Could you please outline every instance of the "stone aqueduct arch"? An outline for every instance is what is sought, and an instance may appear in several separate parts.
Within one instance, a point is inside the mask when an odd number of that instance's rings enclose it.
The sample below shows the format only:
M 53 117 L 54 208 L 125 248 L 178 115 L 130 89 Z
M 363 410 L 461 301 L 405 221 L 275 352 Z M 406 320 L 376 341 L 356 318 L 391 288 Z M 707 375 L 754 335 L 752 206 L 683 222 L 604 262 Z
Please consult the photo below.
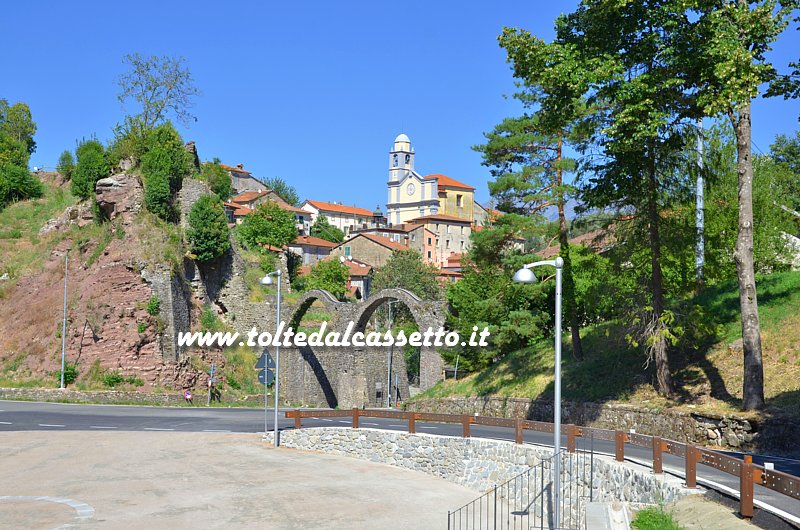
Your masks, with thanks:
M 374 363 L 380 363 L 381 358 L 367 348 L 325 348 L 318 352 L 308 348 L 293 348 L 295 354 L 289 375 L 281 378 L 286 402 L 301 402 L 305 404 L 347 407 L 373 404 L 362 400 L 361 394 L 348 392 L 348 386 L 361 385 L 368 394 L 376 379 Z M 398 300 L 405 304 L 422 331 L 430 327 L 435 330 L 444 325 L 448 310 L 447 301 L 425 301 L 406 289 L 390 288 L 372 293 L 367 299 L 355 303 L 339 301 L 327 291 L 316 289 L 306 292 L 291 309 L 287 324 L 296 329 L 303 317 L 315 301 L 320 301 L 331 316 L 327 329 L 343 335 L 350 321 L 356 323 L 353 332 L 360 331 L 364 332 L 369 319 L 380 306 L 389 301 Z M 420 353 L 420 386 L 424 390 L 442 379 L 443 361 L 433 346 L 428 347 L 422 346 Z M 305 363 L 313 372 L 324 399 L 308 398 L 304 388 L 300 388 L 308 377 L 298 375 L 305 372 L 296 363 Z M 403 355 L 396 355 L 393 371 L 405 372 Z M 384 357 L 382 369 L 385 374 L 386 361 Z M 385 383 L 385 378 L 377 380 Z

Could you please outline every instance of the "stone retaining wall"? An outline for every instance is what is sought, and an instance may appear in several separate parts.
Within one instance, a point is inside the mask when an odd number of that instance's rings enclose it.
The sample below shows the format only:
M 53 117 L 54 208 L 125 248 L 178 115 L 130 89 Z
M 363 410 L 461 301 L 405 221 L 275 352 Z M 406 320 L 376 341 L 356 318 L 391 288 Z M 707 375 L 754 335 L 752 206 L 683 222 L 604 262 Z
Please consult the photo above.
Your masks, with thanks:
M 124 404 L 147 405 L 180 405 L 186 403 L 180 391 L 172 394 L 160 394 L 130 391 L 81 391 L 69 389 L 0 388 L 0 400 L 10 400 L 96 404 Z M 264 399 L 263 395 L 247 396 L 235 404 L 263 407 Z M 206 401 L 206 396 L 201 390 L 194 395 L 194 406 L 204 406 Z M 225 399 L 225 395 L 223 393 L 222 402 L 235 403 Z
M 720 446 L 741 451 L 775 452 L 790 454 L 798 451 L 796 441 L 800 436 L 800 419 L 773 415 L 762 414 L 758 419 L 710 414 L 649 409 L 617 404 L 564 401 L 562 405 L 562 422 L 607 429 L 628 431 L 632 429 L 639 433 L 662 437 L 678 441 L 708 446 Z M 476 415 L 510 418 L 521 418 L 539 421 L 553 421 L 553 405 L 551 401 L 483 396 L 473 397 L 422 399 L 410 402 L 405 406 L 408 411 Z
M 477 496 L 543 462 L 548 473 L 552 450 L 535 446 L 498 440 L 439 436 L 427 434 L 410 434 L 402 432 L 367 429 L 335 428 L 309 428 L 281 431 L 281 445 L 285 447 L 353 457 L 431 474 L 474 490 Z M 590 459 L 566 454 L 562 469 L 576 478 L 574 483 L 562 478 L 565 497 L 568 488 L 579 488 L 580 494 L 568 498 L 588 497 L 590 484 L 593 489 L 593 500 L 606 502 L 617 500 L 626 502 L 652 504 L 672 501 L 691 493 L 678 486 L 679 481 L 662 476 L 658 477 L 644 470 L 637 469 L 628 464 L 620 464 L 607 457 L 595 455 L 593 476 L 590 481 Z M 582 513 L 576 503 L 573 516 L 580 518 Z M 274 435 L 270 432 L 265 437 L 265 442 L 272 443 Z M 586 472 L 579 473 L 574 470 L 583 465 Z

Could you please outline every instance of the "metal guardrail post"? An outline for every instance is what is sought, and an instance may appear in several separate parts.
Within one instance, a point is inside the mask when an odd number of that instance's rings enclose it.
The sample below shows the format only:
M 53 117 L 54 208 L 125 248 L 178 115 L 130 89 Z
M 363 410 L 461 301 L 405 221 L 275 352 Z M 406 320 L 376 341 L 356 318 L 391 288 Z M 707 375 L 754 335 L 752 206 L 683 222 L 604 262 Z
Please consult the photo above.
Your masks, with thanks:
M 494 530 L 498 529 L 497 528 L 497 485 L 495 485 L 494 488 L 494 510 L 493 515 L 494 513 L 493 522 L 494 522 L 493 526 Z
M 624 461 L 624 445 L 626 440 L 626 436 L 624 432 L 617 430 L 615 433 L 615 457 L 616 461 L 620 462 Z
M 352 415 L 352 428 L 357 429 L 359 428 L 359 409 L 355 407 L 351 410 L 353 410 Z
M 663 461 L 662 455 L 663 443 L 660 437 L 653 436 L 652 441 L 652 449 L 653 471 L 656 474 L 660 474 L 664 472 L 662 467 Z
M 576 453 L 576 437 L 580 434 L 578 428 L 573 424 L 569 424 L 565 426 L 567 434 L 567 449 L 569 453 Z
M 301 429 L 301 418 L 300 411 L 296 409 L 294 412 L 294 425 L 295 429 Z
M 516 419 L 515 424 L 515 444 L 523 444 L 523 419 Z
M 470 424 L 472 420 L 472 417 L 468 415 L 463 415 L 462 417 L 463 431 L 463 437 L 465 438 L 469 438 L 470 436 Z
M 741 516 L 748 520 L 752 519 L 754 512 L 754 468 L 751 455 L 745 455 L 740 470 L 740 507 L 739 511 Z
M 408 431 L 411 435 L 416 433 L 415 423 L 416 419 L 416 413 L 414 412 L 409 412 L 408 415 Z
M 686 486 L 688 488 L 696 488 L 696 465 L 699 454 L 694 446 L 686 443 L 685 456 L 685 464 Z

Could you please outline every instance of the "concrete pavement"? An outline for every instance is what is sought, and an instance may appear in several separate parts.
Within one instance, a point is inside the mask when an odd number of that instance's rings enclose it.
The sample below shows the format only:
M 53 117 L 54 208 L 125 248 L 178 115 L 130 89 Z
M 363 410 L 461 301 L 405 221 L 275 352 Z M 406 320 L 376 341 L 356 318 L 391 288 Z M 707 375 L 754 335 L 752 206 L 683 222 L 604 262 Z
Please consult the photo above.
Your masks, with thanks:
M 355 459 L 269 447 L 261 441 L 261 435 L 242 434 L 156 432 L 0 432 L 0 459 L 3 479 L 0 485 L 0 528 L 51 528 L 66 524 L 104 528 L 282 528 L 443 528 L 447 510 L 472 500 L 477 494 L 470 490 L 424 474 Z M 77 510 L 53 499 L 68 500 L 94 510 L 93 518 L 79 519 Z

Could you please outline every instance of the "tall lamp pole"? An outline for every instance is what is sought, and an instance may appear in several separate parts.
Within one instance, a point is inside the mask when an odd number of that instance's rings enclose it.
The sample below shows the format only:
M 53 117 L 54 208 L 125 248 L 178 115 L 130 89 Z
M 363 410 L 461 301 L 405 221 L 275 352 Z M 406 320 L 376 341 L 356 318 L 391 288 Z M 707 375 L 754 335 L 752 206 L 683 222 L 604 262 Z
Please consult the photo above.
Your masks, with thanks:
M 65 257 L 64 289 L 63 306 L 62 338 L 61 374 L 60 383 L 60 388 L 65 389 L 65 347 L 66 337 L 67 315 L 67 293 L 68 271 L 68 253 Z
M 391 407 L 392 392 L 391 391 L 391 371 L 393 343 L 390 343 L 387 355 L 387 408 Z M 398 300 L 391 300 L 387 302 L 388 308 L 388 322 L 387 327 L 389 332 L 391 332 L 392 322 L 392 304 L 400 302 Z
M 561 365 L 562 305 L 562 270 L 564 261 L 560 256 L 553 260 L 541 261 L 525 265 L 522 269 L 516 271 L 512 281 L 524 283 L 534 283 L 538 280 L 531 269 L 540 266 L 553 266 L 556 270 L 555 315 L 555 356 L 554 409 L 554 459 L 553 468 L 554 472 L 553 487 L 553 528 L 560 528 L 560 478 L 561 464 L 560 460 L 561 444 Z
M 279 384 L 280 356 L 280 342 L 276 340 L 275 375 L 274 410 L 274 446 L 279 447 L 279 432 L 278 428 Z M 281 283 L 282 271 L 279 269 L 268 274 L 261 279 L 260 283 L 263 285 L 273 285 L 273 276 L 277 277 L 277 291 L 276 314 L 276 337 L 280 329 L 281 317 Z M 265 434 L 267 430 L 267 386 L 265 381 Z

